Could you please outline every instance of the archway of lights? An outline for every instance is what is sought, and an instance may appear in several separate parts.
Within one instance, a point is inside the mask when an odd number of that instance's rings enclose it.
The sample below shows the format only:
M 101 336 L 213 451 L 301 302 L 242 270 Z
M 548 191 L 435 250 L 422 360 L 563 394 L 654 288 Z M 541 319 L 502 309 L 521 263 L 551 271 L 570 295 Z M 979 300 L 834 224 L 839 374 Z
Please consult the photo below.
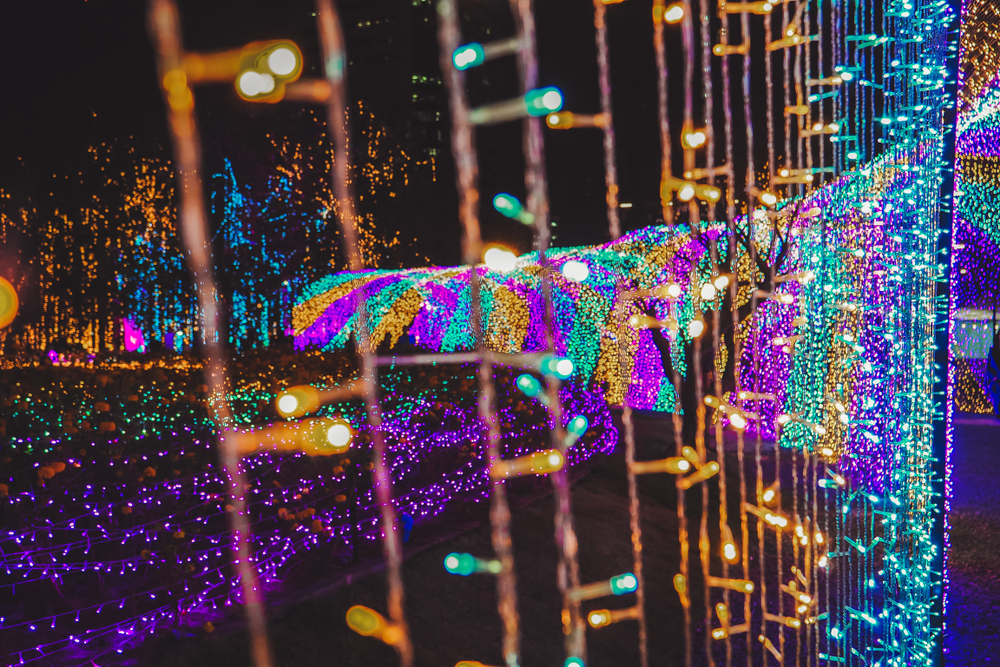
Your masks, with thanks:
M 648 633 L 670 631 L 683 638 L 685 663 L 930 665 L 940 658 L 944 598 L 947 322 L 953 108 L 957 12 L 946 0 L 652 3 L 662 157 L 663 226 L 620 236 L 606 22 L 615 20 L 615 7 L 594 2 L 602 109 L 594 116 L 560 111 L 563 95 L 539 82 L 531 1 L 512 1 L 517 39 L 489 45 L 462 45 L 455 1 L 438 2 L 442 66 L 449 91 L 466 267 L 395 272 L 365 271 L 345 158 L 332 161 L 332 181 L 351 271 L 318 282 L 298 302 L 293 317 L 301 346 L 356 347 L 359 374 L 310 394 L 320 417 L 244 431 L 236 426 L 222 347 L 202 188 L 193 96 L 173 1 L 151 0 L 151 26 L 179 169 L 181 226 L 199 296 L 214 439 L 223 467 L 148 487 L 66 487 L 66 498 L 0 538 L 10 590 L 50 577 L 116 574 L 136 586 L 117 599 L 0 627 L 17 641 L 10 664 L 70 664 L 128 648 L 184 617 L 205 620 L 221 605 L 243 604 L 257 667 L 271 665 L 262 599 L 291 553 L 337 538 L 380 540 L 387 563 L 387 618 L 366 607 L 345 610 L 350 627 L 396 647 L 403 667 L 415 660 L 405 610 L 398 514 L 428 515 L 453 496 L 490 499 L 494 554 L 462 555 L 448 570 L 477 569 L 497 577 L 502 651 L 468 660 L 520 665 L 520 624 L 506 490 L 511 475 L 547 474 L 553 485 L 566 666 L 586 664 L 588 632 L 635 633 L 644 666 Z M 568 467 L 617 442 L 607 405 L 621 406 L 634 570 L 594 583 L 581 582 L 569 484 Z M 550 250 L 543 124 L 555 130 L 598 126 L 604 139 L 610 244 L 566 250 Z M 481 267 L 475 127 L 492 122 L 523 122 L 526 202 L 505 209 L 535 230 L 536 251 L 504 274 Z M 684 615 L 679 629 L 646 614 L 637 475 L 654 475 L 677 490 L 679 559 L 672 581 Z M 286 434 L 307 450 L 304 433 L 335 413 L 359 431 L 351 455 L 371 458 L 372 485 L 344 506 L 345 469 L 265 490 L 269 475 L 294 473 L 302 455 L 256 450 Z M 330 0 L 316 1 L 326 79 L 287 83 L 288 99 L 325 104 L 335 155 L 345 156 L 343 43 Z M 515 55 L 522 86 L 520 97 L 471 110 L 466 102 L 462 71 L 487 58 Z M 449 428 L 414 428 L 414 415 L 431 412 L 433 398 L 409 391 L 408 375 L 427 364 L 464 364 L 468 374 L 427 426 L 448 421 Z M 658 461 L 637 461 L 632 409 L 653 408 L 671 414 L 676 455 Z M 460 464 L 429 484 L 413 474 L 412 461 L 446 448 L 463 448 Z M 203 526 L 195 537 L 175 530 L 173 551 L 156 544 L 164 529 L 184 517 Z M 612 613 L 588 601 L 612 594 L 635 595 L 635 605 Z M 425 351 L 403 355 L 379 350 L 404 336 Z M 295 499 L 297 528 L 281 532 L 279 511 Z M 516 412 L 540 414 L 530 433 L 517 430 Z M 34 500 L 33 490 L 5 489 L 14 505 Z M 669 81 L 683 80 L 684 99 L 668 99 Z M 166 444 L 148 457 L 187 456 Z M 116 557 L 114 544 L 130 544 L 138 554 Z M 754 104 L 767 108 L 765 125 L 754 124 Z M 683 124 L 671 126 L 672 106 L 683 106 Z M 667 70 L 668 52 L 683 59 L 679 71 Z M 726 485 L 739 485 L 739 503 L 730 503 Z

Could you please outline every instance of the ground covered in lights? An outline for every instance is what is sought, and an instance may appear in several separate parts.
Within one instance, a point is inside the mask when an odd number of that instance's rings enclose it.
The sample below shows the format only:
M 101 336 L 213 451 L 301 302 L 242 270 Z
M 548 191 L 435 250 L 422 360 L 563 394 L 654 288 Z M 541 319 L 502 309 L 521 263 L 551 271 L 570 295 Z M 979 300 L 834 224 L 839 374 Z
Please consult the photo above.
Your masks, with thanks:
M 94 665 L 248 665 L 247 645 L 224 544 L 226 502 L 213 451 L 207 446 L 208 412 L 198 359 L 172 356 L 53 368 L 50 364 L 2 370 L 0 389 L 0 664 Z M 252 521 L 266 562 L 270 630 L 279 665 L 322 664 L 333 656 L 347 664 L 393 664 L 391 649 L 347 630 L 343 612 L 354 603 L 384 609 L 384 586 L 377 543 L 363 537 L 369 513 L 366 451 L 363 446 L 346 456 L 323 460 L 291 455 L 250 461 Z M 445 484 L 430 509 L 404 506 L 417 520 L 406 547 L 405 582 L 419 665 L 453 664 L 462 659 L 498 662 L 500 629 L 492 577 L 450 577 L 441 565 L 449 551 L 491 554 L 487 509 L 480 487 Z M 947 665 L 1000 662 L 1000 494 L 1000 424 L 983 418 L 960 417 L 956 429 Z M 431 442 L 429 448 L 409 445 L 396 451 L 403 488 L 423 493 L 465 469 L 474 482 L 467 426 L 474 395 L 472 369 L 456 368 L 385 373 L 386 409 L 395 442 Z M 609 454 L 616 435 L 603 401 L 576 401 L 594 424 L 576 458 L 573 510 L 579 533 L 582 581 L 593 581 L 631 569 L 625 472 L 621 451 Z M 545 478 L 525 478 L 512 485 L 513 535 L 518 571 L 525 664 L 557 664 L 562 654 L 550 486 Z M 673 489 L 645 478 L 642 504 L 651 654 L 673 665 L 682 660 L 681 611 L 670 580 L 677 567 L 677 523 Z M 294 383 L 334 383 L 352 374 L 348 356 L 286 354 L 242 357 L 232 368 L 237 419 L 246 424 L 272 421 L 274 391 Z M 635 624 L 628 622 L 587 633 L 595 664 L 638 664 Z M 522 401 L 500 402 L 505 428 L 525 447 L 543 447 L 540 411 Z M 649 459 L 663 456 L 673 447 L 665 417 L 648 415 L 639 422 L 639 441 Z M 404 381 L 411 392 L 395 398 L 393 388 Z M 357 409 L 347 405 L 342 412 L 359 424 Z M 632 604 L 625 599 L 600 603 L 612 607 Z M 499 384 L 514 382 L 500 371 Z M 695 646 L 704 640 L 696 626 Z
M 48 359 L 4 368 L 0 380 L 0 664 L 70 665 L 126 661 L 152 639 L 198 640 L 239 616 L 239 585 L 231 570 L 226 512 L 233 511 L 210 436 L 209 404 L 198 358 L 167 354 L 53 366 Z M 321 414 L 342 416 L 356 428 L 355 441 L 346 456 L 322 457 L 264 452 L 244 458 L 255 557 L 269 601 L 292 595 L 354 564 L 378 560 L 377 510 L 372 493 L 370 451 L 359 403 L 355 402 L 324 408 Z M 386 369 L 382 376 L 384 422 L 398 510 L 406 526 L 430 535 L 427 524 L 448 510 L 484 500 L 487 483 L 486 466 L 476 452 L 475 381 L 472 367 Z M 297 384 L 333 385 L 354 375 L 348 354 L 284 353 L 242 356 L 232 364 L 232 402 L 236 419 L 242 426 L 278 420 L 273 404 L 278 389 Z M 498 412 L 504 431 L 505 457 L 549 447 L 543 406 L 521 400 L 514 386 L 515 374 L 498 368 Z M 566 455 L 573 465 L 614 446 L 616 433 L 601 395 L 578 392 L 563 399 L 575 409 L 566 417 L 586 413 L 592 427 Z M 523 480 L 528 497 L 538 480 Z

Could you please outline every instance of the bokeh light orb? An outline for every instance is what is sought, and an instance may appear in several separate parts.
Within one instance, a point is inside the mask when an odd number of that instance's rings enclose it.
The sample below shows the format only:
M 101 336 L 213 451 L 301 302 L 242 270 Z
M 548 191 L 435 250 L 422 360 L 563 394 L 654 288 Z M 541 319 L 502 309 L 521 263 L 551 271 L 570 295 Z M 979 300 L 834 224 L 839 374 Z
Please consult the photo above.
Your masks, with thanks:
M 349 427 L 342 423 L 336 423 L 329 427 L 326 434 L 327 440 L 332 446 L 338 449 L 344 448 L 348 446 L 352 437 L 352 433 Z
M 298 400 L 293 394 L 285 394 L 278 399 L 278 410 L 284 415 L 288 415 L 294 413 L 298 407 Z
M 18 312 L 19 302 L 17 294 L 12 284 L 4 278 L 0 277 L 0 328 L 3 328 L 11 324 Z
M 280 76 L 285 76 L 291 74 L 295 69 L 297 65 L 297 58 L 294 52 L 290 49 L 286 47 L 280 47 L 272 52 L 268 57 L 267 63 L 269 68 L 273 74 Z

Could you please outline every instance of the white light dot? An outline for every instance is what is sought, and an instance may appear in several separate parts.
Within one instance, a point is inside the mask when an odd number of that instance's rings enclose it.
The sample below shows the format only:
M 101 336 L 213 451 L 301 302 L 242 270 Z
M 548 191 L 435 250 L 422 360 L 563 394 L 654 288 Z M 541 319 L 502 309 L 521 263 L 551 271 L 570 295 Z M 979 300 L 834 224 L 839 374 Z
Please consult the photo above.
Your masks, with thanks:
M 717 295 L 717 289 L 712 283 L 708 282 L 703 285 L 700 292 L 702 300 L 711 301 L 709 300 L 714 300 Z
M 557 91 L 553 90 L 544 94 L 542 101 L 543 107 L 554 111 L 559 109 L 562 105 L 562 95 Z
M 705 326 L 703 321 L 699 320 L 694 320 L 689 323 L 688 327 L 688 331 L 689 335 L 693 338 L 697 338 L 703 334 Z
M 492 247 L 485 252 L 484 257 L 484 261 L 487 267 L 492 270 L 506 273 L 515 270 L 517 258 L 512 252 L 499 247 Z
M 343 424 L 338 423 L 330 427 L 327 432 L 327 439 L 329 443 L 335 447 L 340 448 L 345 446 L 350 442 L 351 436 L 351 432 L 349 428 Z
M 564 376 L 568 376 L 572 374 L 574 370 L 574 366 L 572 361 L 568 359 L 561 359 L 556 365 L 556 370 L 559 374 Z
M 564 263 L 561 269 L 561 273 L 569 280 L 576 282 L 583 282 L 589 275 L 589 268 L 585 263 L 575 260 L 571 260 Z
M 286 415 L 295 412 L 298 406 L 298 400 L 292 394 L 286 394 L 279 399 L 278 406 L 279 411 Z
M 680 296 L 682 292 L 681 286 L 675 283 L 668 286 L 667 290 L 667 294 L 672 298 L 676 298 Z
M 239 78 L 238 83 L 240 91 L 247 97 L 254 97 L 263 93 L 269 93 L 274 90 L 274 79 L 268 74 L 263 74 L 253 71 L 246 71 Z
M 285 47 L 281 47 L 272 52 L 268 58 L 268 66 L 272 73 L 281 76 L 285 76 L 292 73 L 295 69 L 297 64 L 297 58 L 294 52 L 290 49 Z

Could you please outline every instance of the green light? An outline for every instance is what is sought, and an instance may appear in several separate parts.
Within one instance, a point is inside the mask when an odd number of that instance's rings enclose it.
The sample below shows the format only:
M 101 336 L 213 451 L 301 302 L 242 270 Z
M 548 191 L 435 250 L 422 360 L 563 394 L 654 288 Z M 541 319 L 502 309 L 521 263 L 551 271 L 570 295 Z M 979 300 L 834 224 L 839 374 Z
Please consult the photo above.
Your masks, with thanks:
M 444 560 L 444 566 L 449 573 L 461 576 L 468 576 L 477 571 L 476 557 L 468 553 L 449 553 Z
M 532 398 L 536 396 L 540 393 L 542 388 L 539 380 L 530 374 L 522 374 L 517 379 L 517 386 L 525 395 Z
M 630 572 L 610 578 L 610 583 L 613 594 L 618 595 L 622 595 L 628 593 L 633 592 L 637 589 L 638 581 L 633 573 Z
M 579 437 L 583 435 L 589 427 L 589 422 L 586 416 L 580 415 L 571 420 L 567 426 L 568 432 L 575 436 Z
M 527 113 L 532 116 L 543 116 L 561 109 L 563 105 L 563 96 L 560 90 L 554 87 L 547 87 L 529 91 L 525 94 L 524 101 L 527 109 Z
M 456 68 L 461 71 L 480 65 L 485 61 L 485 52 L 481 44 L 474 42 L 461 46 L 453 52 L 453 63 Z
M 564 667 L 585 667 L 585 663 L 581 658 L 575 657 L 570 657 L 565 660 Z
M 573 362 L 567 358 L 547 356 L 542 359 L 540 369 L 544 375 L 553 376 L 561 380 L 565 380 L 572 376 L 575 369 Z
M 522 206 L 520 201 L 515 197 L 507 193 L 500 193 L 495 196 L 493 200 L 493 204 L 496 210 L 506 217 L 516 219 L 522 212 Z

